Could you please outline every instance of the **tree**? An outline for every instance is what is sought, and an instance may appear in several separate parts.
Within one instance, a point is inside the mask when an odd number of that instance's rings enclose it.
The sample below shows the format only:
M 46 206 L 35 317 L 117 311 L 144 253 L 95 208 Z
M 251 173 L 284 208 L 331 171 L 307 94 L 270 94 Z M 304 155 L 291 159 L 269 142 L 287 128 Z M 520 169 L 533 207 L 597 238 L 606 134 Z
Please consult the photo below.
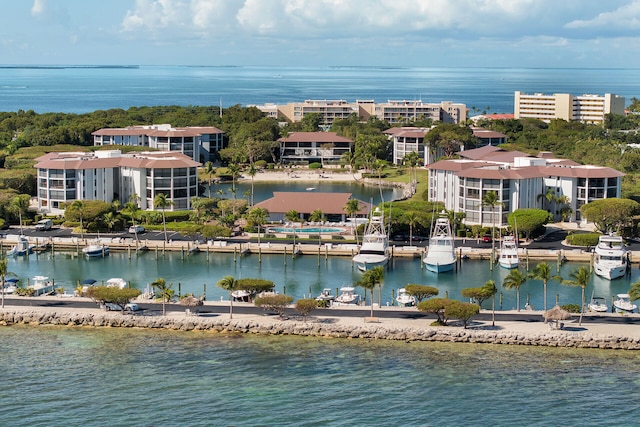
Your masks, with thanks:
M 2 257 L 1 259 L 0 257 L 0 278 L 2 289 L 1 293 L 2 297 L 2 302 L 1 307 L 4 308 L 5 286 L 5 282 L 6 276 L 15 276 L 15 273 L 9 272 L 8 269 L 8 260 L 6 257 Z
M 208 182 L 209 198 L 211 198 L 211 193 L 212 177 L 215 173 L 216 169 L 212 161 L 207 161 L 204 165 L 204 169 L 205 173 L 209 176 Z
M 440 151 L 447 157 L 452 157 L 454 153 L 458 151 L 463 147 L 466 149 L 475 147 L 477 140 L 469 126 L 460 126 L 456 124 L 440 123 L 426 134 L 424 138 L 424 143 L 428 148 L 434 158 Z
M 461 320 L 463 323 L 464 330 L 465 328 L 466 330 L 470 319 L 474 316 L 478 314 L 480 309 L 479 305 L 457 301 L 452 299 L 445 309 L 446 315 L 451 318 L 455 318 Z
M 413 243 L 413 228 L 417 222 L 418 220 L 418 216 L 416 212 L 414 211 L 409 211 L 405 213 L 405 218 L 409 226 L 410 231 L 409 238 L 410 245 L 414 244 Z
M 263 308 L 265 311 L 277 313 L 280 318 L 282 318 L 288 305 L 290 305 L 293 301 L 293 297 L 288 295 L 280 294 L 270 294 L 268 295 L 260 296 L 255 299 L 254 304 L 255 306 Z
M 547 309 L 547 284 L 550 280 L 554 279 L 562 282 L 562 277 L 552 274 L 552 269 L 550 265 L 546 262 L 538 263 L 531 273 L 529 273 L 527 277 L 537 280 L 541 280 L 543 283 L 543 297 L 544 301 L 543 305 L 543 309 L 546 313 Z
M 638 280 L 631 285 L 629 292 L 630 300 L 633 301 L 640 299 L 640 280 Z
M 265 208 L 253 207 L 247 214 L 246 218 L 249 225 L 256 226 L 258 229 L 258 244 L 260 244 L 260 229 L 267 221 L 269 217 L 269 212 Z
M 581 289 L 581 308 L 580 313 L 579 324 L 581 326 L 585 303 L 585 289 L 589 282 L 591 277 L 591 273 L 588 267 L 581 267 L 573 270 L 569 275 L 570 279 L 564 280 L 563 279 L 561 283 L 564 285 L 573 286 L 579 286 Z
M 233 298 L 232 293 L 236 288 L 237 282 L 233 276 L 227 275 L 221 279 L 217 282 L 217 286 L 229 292 L 230 308 L 230 319 L 232 319 L 233 307 Z
M 86 295 L 95 301 L 101 302 L 103 304 L 113 304 L 118 306 L 124 314 L 126 305 L 130 303 L 134 298 L 138 297 L 141 293 L 140 289 L 130 288 L 120 288 L 116 286 L 91 286 L 87 291 Z
M 483 206 L 487 206 L 491 208 L 492 216 L 492 254 L 495 249 L 495 237 L 494 233 L 495 227 L 495 207 L 503 205 L 498 198 L 498 193 L 495 191 L 489 191 L 485 193 L 482 199 Z
M 556 201 L 556 193 L 554 189 L 552 188 L 547 188 L 547 192 L 539 194 L 538 193 L 537 200 L 542 201 L 542 205 L 544 209 L 549 210 L 552 203 Z M 546 200 L 546 204 L 544 203 Z
M 631 224 L 632 218 L 640 212 L 640 203 L 630 199 L 608 198 L 593 201 L 584 205 L 580 209 L 581 213 L 588 221 L 593 222 L 597 229 L 602 233 L 617 232 L 619 233 L 623 227 Z
M 417 175 L 416 168 L 420 163 L 421 160 L 418 152 L 412 151 L 413 152 L 406 153 L 403 159 L 402 158 L 402 163 L 410 167 L 411 176 L 410 178 L 413 185 L 417 184 Z
M 373 317 L 373 291 L 376 285 L 381 285 L 383 280 L 384 274 L 384 270 L 382 266 L 377 266 L 369 270 L 365 271 L 360 279 L 354 283 L 357 286 L 364 287 L 366 295 L 366 290 L 370 290 L 371 298 L 371 317 Z
M 453 300 L 445 298 L 435 298 L 433 299 L 428 299 L 419 303 L 417 306 L 418 311 L 425 312 L 435 314 L 437 318 L 436 323 L 440 325 L 446 326 L 448 318 L 446 308 Z
M 232 177 L 232 188 L 231 190 L 235 200 L 236 189 L 236 185 L 235 187 L 236 180 L 240 174 L 240 166 L 235 163 L 230 163 L 227 168 Z
M 164 193 L 158 193 L 155 197 L 153 201 L 154 209 L 161 209 L 162 213 L 162 218 L 165 242 L 168 242 L 168 238 L 166 224 L 166 220 L 165 211 L 167 207 L 173 206 L 174 202 L 167 198 L 167 195 Z
M 115 216 L 114 212 L 107 212 L 103 217 L 104 223 L 107 225 L 109 232 L 112 232 L 115 225 L 118 221 Z
M 75 211 L 78 213 L 80 221 L 80 227 L 81 239 L 84 239 L 83 234 L 84 228 L 83 219 L 85 215 L 85 211 L 86 207 L 84 201 L 80 200 L 74 200 L 69 207 L 70 209 Z
M 306 322 L 308 315 L 313 311 L 318 308 L 318 301 L 312 298 L 307 298 L 303 299 L 296 300 L 295 306 L 295 310 L 299 312 L 303 317 L 303 321 Z
M 150 284 L 155 290 L 159 291 L 160 297 L 162 300 L 162 312 L 163 316 L 166 315 L 166 310 L 165 303 L 170 300 L 173 296 L 175 292 L 172 288 L 174 284 L 167 284 L 164 278 L 159 278 Z
M 322 222 L 326 220 L 326 216 L 324 215 L 323 211 L 319 209 L 314 209 L 316 210 L 312 211 L 309 217 L 309 220 L 315 222 Z
M 484 287 L 470 288 L 465 288 L 461 290 L 461 293 L 464 298 L 468 298 L 472 300 L 481 308 L 484 301 L 488 299 L 493 295 L 491 292 L 491 288 L 483 286 Z
M 132 224 L 134 227 L 136 241 L 139 242 L 138 231 L 136 224 L 136 217 L 140 209 L 138 204 L 139 202 L 139 196 L 134 193 L 129 197 L 129 201 L 124 204 L 123 211 L 131 217 Z
M 22 224 L 23 224 L 22 219 L 23 215 L 25 215 L 28 210 L 30 201 L 30 196 L 27 194 L 21 194 L 12 198 L 10 204 L 9 208 L 13 213 L 18 215 L 19 219 L 20 232 L 22 235 L 23 231 Z
M 486 290 L 486 292 L 490 294 L 492 299 L 492 326 L 495 326 L 495 296 L 497 293 L 497 289 L 495 285 L 495 281 L 493 280 L 487 280 L 483 286 Z
M 538 229 L 548 223 L 552 220 L 552 215 L 545 210 L 534 208 L 529 209 L 518 209 L 510 214 L 507 219 L 511 228 L 515 229 L 516 223 L 518 231 L 524 233 L 527 240 L 531 238 L 532 234 Z
M 507 289 L 516 289 L 517 303 L 517 311 L 520 311 L 520 287 L 525 283 L 527 279 L 525 275 L 518 269 L 512 269 L 509 273 L 504 279 L 502 285 Z
M 354 227 L 354 233 L 356 238 L 356 242 L 358 245 L 358 240 L 357 229 L 355 219 L 355 215 L 359 212 L 361 207 L 359 199 L 352 198 L 347 201 L 344 209 L 347 214 L 352 220 L 352 227 Z
M 248 170 L 247 169 L 247 173 L 251 178 L 251 198 L 250 205 L 253 206 L 254 204 L 254 178 L 258 171 L 258 170 L 254 163 L 251 163 Z
M 426 299 L 439 294 L 439 290 L 435 287 L 416 284 L 408 284 L 404 287 L 407 294 L 413 296 L 417 299 L 419 303 Z

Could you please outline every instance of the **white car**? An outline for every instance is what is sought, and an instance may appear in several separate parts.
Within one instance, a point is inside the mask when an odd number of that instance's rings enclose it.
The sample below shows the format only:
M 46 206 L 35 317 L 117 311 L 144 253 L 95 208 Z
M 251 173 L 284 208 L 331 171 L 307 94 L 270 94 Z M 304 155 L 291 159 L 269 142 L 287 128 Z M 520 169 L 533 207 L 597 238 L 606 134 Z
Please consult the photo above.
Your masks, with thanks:
M 132 313 L 137 312 L 142 310 L 137 303 L 129 303 L 127 304 L 126 304 L 124 309 L 125 313 Z M 100 306 L 107 311 L 122 311 L 122 309 L 119 305 L 112 303 L 105 303 Z
M 130 226 L 128 230 L 129 233 L 132 234 L 137 234 L 142 233 L 146 230 L 145 229 L 143 226 L 139 225 L 134 225 L 136 226 Z

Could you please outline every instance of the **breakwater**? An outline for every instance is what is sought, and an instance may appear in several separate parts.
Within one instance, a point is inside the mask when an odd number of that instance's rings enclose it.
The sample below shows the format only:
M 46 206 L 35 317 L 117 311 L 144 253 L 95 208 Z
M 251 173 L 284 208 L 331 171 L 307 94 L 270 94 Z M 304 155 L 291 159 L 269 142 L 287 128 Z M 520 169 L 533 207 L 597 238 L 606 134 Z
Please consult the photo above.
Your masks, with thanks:
M 640 350 L 640 338 L 571 331 L 540 331 L 530 332 L 484 329 L 465 329 L 454 326 L 442 327 L 428 326 L 426 319 L 423 327 L 398 327 L 391 324 L 365 323 L 358 325 L 327 321 L 311 317 L 308 322 L 297 320 L 281 320 L 267 315 L 262 319 L 231 319 L 219 317 L 195 316 L 139 316 L 103 313 L 45 311 L 29 309 L 22 310 L 6 309 L 0 313 L 0 325 L 24 324 L 36 326 L 41 325 L 84 327 L 112 327 L 162 329 L 188 331 L 209 331 L 219 333 L 241 333 L 271 335 L 291 335 L 336 338 L 434 342 L 469 343 L 556 347 L 608 349 Z

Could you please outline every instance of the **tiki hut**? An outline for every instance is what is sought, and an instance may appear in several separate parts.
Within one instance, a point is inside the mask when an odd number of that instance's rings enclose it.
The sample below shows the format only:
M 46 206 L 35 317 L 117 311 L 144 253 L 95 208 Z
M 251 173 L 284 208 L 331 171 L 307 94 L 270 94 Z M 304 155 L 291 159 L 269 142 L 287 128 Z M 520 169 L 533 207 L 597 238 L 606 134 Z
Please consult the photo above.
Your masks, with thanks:
M 567 320 L 572 318 L 572 314 L 566 310 L 557 305 L 551 309 L 547 311 L 543 314 L 545 321 L 555 321 L 555 329 L 563 329 L 565 323 L 561 323 L 562 320 Z
M 192 295 L 190 295 L 185 297 L 180 300 L 180 304 L 183 306 L 188 307 L 186 311 L 187 314 L 191 314 L 194 307 L 198 307 L 203 305 L 203 300 Z M 194 311 L 197 315 L 198 311 L 198 310 Z

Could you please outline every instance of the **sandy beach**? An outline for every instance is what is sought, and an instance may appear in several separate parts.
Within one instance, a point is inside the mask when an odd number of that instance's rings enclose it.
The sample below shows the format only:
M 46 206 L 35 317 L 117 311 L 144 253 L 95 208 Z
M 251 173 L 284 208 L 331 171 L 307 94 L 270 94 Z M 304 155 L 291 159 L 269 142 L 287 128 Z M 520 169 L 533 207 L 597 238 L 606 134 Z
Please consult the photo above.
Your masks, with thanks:
M 298 169 L 276 170 L 263 170 L 253 176 L 253 182 L 318 182 L 322 181 L 333 182 L 345 182 L 362 181 L 362 172 L 357 172 L 353 174 L 347 169 L 341 169 L 329 170 L 325 169 L 321 170 Z M 248 175 L 244 174 L 239 179 L 239 181 L 250 182 L 252 178 Z

